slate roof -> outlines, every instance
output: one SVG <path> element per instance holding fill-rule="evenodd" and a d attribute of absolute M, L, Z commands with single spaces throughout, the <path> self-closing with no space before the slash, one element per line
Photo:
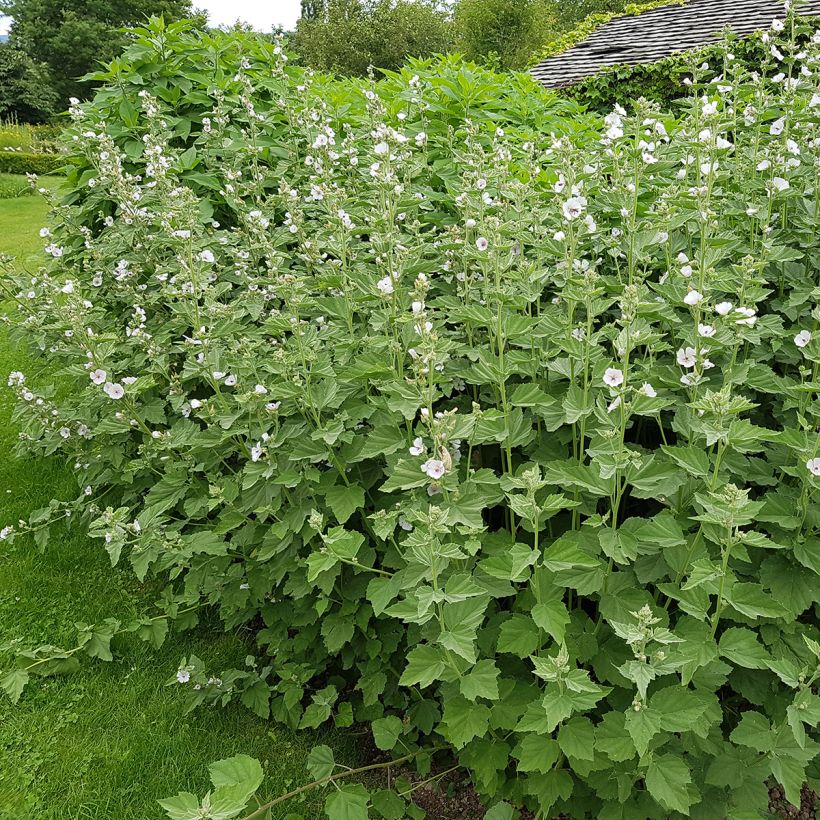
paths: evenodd
<path fill-rule="evenodd" d="M 530 70 L 534 78 L 547 87 L 556 88 L 568 86 L 607 67 L 617 65 L 634 65 L 654 62 L 673 53 L 692 49 L 720 40 L 722 29 L 729 25 L 738 35 L 747 35 L 770 26 L 774 19 L 784 19 L 784 8 L 782 0 L 690 0 L 684 5 L 667 5 L 635 15 L 620 16 L 601 26 L 582 42 L 555 56 L 545 59 Z M 797 7 L 800 14 L 820 16 L 820 0 L 808 0 Z"/>

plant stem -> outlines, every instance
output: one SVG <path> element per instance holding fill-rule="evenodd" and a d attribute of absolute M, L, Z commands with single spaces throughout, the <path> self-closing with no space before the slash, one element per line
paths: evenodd
<path fill-rule="evenodd" d="M 340 779 L 369 771 L 386 768 L 403 763 L 417 756 L 423 750 L 419 750 L 403 757 L 382 763 L 373 764 L 344 771 L 321 778 L 278 797 L 262 805 L 250 814 L 245 816 L 242 820 L 249 820 L 260 817 L 271 808 L 313 788 L 333 782 Z"/>

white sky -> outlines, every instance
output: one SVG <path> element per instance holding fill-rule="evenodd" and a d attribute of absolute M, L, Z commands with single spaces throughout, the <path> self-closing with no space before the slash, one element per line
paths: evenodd
<path fill-rule="evenodd" d="M 203 8 L 208 12 L 211 25 L 233 24 L 238 19 L 251 24 L 255 28 L 262 31 L 270 31 L 274 25 L 281 25 L 287 30 L 294 27 L 300 12 L 300 0 L 194 0 L 193 5 L 197 8 Z M 0 16 L 0 34 L 6 33 L 10 25 L 10 18 Z"/>
<path fill-rule="evenodd" d="M 269 31 L 276 25 L 281 25 L 287 30 L 293 28 L 300 13 L 300 0 L 194 0 L 193 5 L 198 8 L 204 8 L 209 14 L 211 25 L 232 24 L 238 19 L 251 24 L 258 30 Z"/>

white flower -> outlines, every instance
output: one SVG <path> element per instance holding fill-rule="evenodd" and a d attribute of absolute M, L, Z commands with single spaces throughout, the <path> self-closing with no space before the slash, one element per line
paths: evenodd
<path fill-rule="evenodd" d="M 96 369 L 90 373 L 90 378 L 92 382 L 96 385 L 100 385 L 106 382 L 107 375 L 106 371 L 100 369 Z"/>
<path fill-rule="evenodd" d="M 268 391 L 266 387 L 261 384 L 257 384 L 254 388 L 254 393 L 257 395 L 266 395 Z"/>
<path fill-rule="evenodd" d="M 621 405 L 621 397 L 616 395 L 616 398 L 608 405 L 607 409 L 607 413 L 611 413 Z"/>
<path fill-rule="evenodd" d="M 806 467 L 812 474 L 816 476 L 820 476 L 820 458 L 812 458 L 806 462 Z"/>
<path fill-rule="evenodd" d="M 262 455 L 263 451 L 261 444 L 257 443 L 251 448 L 250 452 L 251 462 L 258 462 Z"/>
<path fill-rule="evenodd" d="M 771 167 L 771 162 L 767 159 L 763 159 L 757 164 L 756 169 L 759 171 L 764 171 Z"/>
<path fill-rule="evenodd" d="M 770 134 L 774 136 L 780 135 L 783 131 L 785 126 L 785 118 L 781 117 L 772 123 L 769 130 Z"/>
<path fill-rule="evenodd" d="M 23 373 L 19 371 L 13 371 L 9 374 L 8 381 L 8 387 L 20 386 L 25 383 L 25 377 Z"/>
<path fill-rule="evenodd" d="M 220 380 L 226 375 L 223 371 L 216 370 L 212 372 L 213 379 Z"/>
<path fill-rule="evenodd" d="M 565 239 L 565 235 L 564 231 L 559 230 L 553 235 L 553 239 L 556 241 L 562 241 Z"/>
<path fill-rule="evenodd" d="M 810 331 L 806 330 L 801 330 L 794 338 L 794 344 L 799 348 L 804 348 L 810 343 L 812 339 L 812 335 Z"/>
<path fill-rule="evenodd" d="M 679 252 L 676 258 L 678 262 L 682 264 L 688 263 L 690 261 L 689 258 L 686 253 L 683 252 Z"/>
<path fill-rule="evenodd" d="M 419 315 L 424 309 L 424 303 L 420 301 L 413 301 L 411 304 L 411 310 L 414 315 Z"/>
<path fill-rule="evenodd" d="M 421 465 L 421 470 L 432 479 L 436 480 L 442 477 L 446 471 L 445 465 L 441 460 L 433 459 L 429 459 Z"/>
<path fill-rule="evenodd" d="M 237 383 L 237 377 L 232 374 L 228 374 L 224 380 L 224 385 L 231 387 L 235 386 Z"/>
<path fill-rule="evenodd" d="M 106 382 L 103 388 L 103 390 L 111 399 L 118 400 L 124 396 L 124 388 L 118 383 Z"/>
<path fill-rule="evenodd" d="M 809 108 L 820 106 L 820 93 L 814 93 L 809 103 Z"/>
<path fill-rule="evenodd" d="M 12 534 L 13 530 L 13 526 L 4 526 L 0 531 L 0 540 L 5 540 Z"/>
<path fill-rule="evenodd" d="M 785 179 L 781 177 L 774 177 L 772 180 L 772 187 L 779 192 L 782 192 L 790 187 L 790 183 Z"/>
<path fill-rule="evenodd" d="M 695 290 L 690 290 L 684 298 L 684 303 L 690 306 L 694 306 L 698 304 L 702 301 L 704 297 L 699 291 Z"/>
<path fill-rule="evenodd" d="M 74 292 L 74 284 L 72 280 L 67 280 L 61 289 L 61 292 L 65 294 L 70 294 Z"/>
<path fill-rule="evenodd" d="M 177 681 L 182 684 L 186 683 L 190 681 L 190 671 L 183 669 L 177 670 L 176 677 Z"/>
<path fill-rule="evenodd" d="M 715 335 L 716 331 L 715 327 L 709 324 L 699 323 L 698 326 L 698 335 L 704 337 L 711 337 Z"/>
<path fill-rule="evenodd" d="M 198 260 L 207 263 L 212 263 L 216 260 L 214 254 L 209 250 L 207 249 L 200 252 L 197 257 Z"/>
<path fill-rule="evenodd" d="M 715 307 L 715 312 L 722 316 L 726 316 L 733 308 L 733 303 L 726 301 L 718 303 Z"/>
<path fill-rule="evenodd" d="M 394 291 L 394 287 L 392 277 L 386 276 L 377 282 L 377 289 L 384 295 L 391 295 Z"/>
<path fill-rule="evenodd" d="M 413 445 L 409 449 L 410 454 L 416 456 L 423 455 L 425 448 L 422 437 L 416 437 L 413 442 Z"/>
<path fill-rule="evenodd" d="M 388 143 L 383 140 L 374 146 L 374 152 L 379 156 L 384 156 L 388 154 L 390 149 Z"/>
<path fill-rule="evenodd" d="M 694 348 L 690 347 L 678 349 L 676 356 L 677 362 L 681 367 L 691 368 L 695 366 L 696 362 L 696 352 Z"/>
<path fill-rule="evenodd" d="M 717 112 L 717 102 L 711 102 L 707 100 L 709 99 L 704 99 L 702 106 L 702 111 L 703 115 L 707 117 L 715 115 Z"/>
<path fill-rule="evenodd" d="M 486 251 L 489 245 L 488 241 L 485 237 L 481 236 L 476 239 L 475 244 L 477 249 L 482 252 Z"/>
<path fill-rule="evenodd" d="M 688 264 L 681 267 L 680 273 L 687 278 L 691 277 L 693 270 L 692 266 Z"/>
<path fill-rule="evenodd" d="M 581 216 L 586 206 L 587 202 L 586 198 L 582 196 L 576 196 L 570 198 L 562 204 L 562 209 L 564 216 L 567 220 L 573 220 Z"/>
<path fill-rule="evenodd" d="M 190 407 L 195 410 L 200 408 L 202 405 L 202 401 L 198 399 L 194 398 L 190 400 Z"/>
<path fill-rule="evenodd" d="M 425 145 L 427 141 L 427 136 L 425 132 L 419 132 L 415 137 L 415 142 L 418 147 L 421 147 Z"/>
<path fill-rule="evenodd" d="M 603 380 L 605 384 L 611 387 L 617 387 L 624 383 L 624 374 L 620 369 L 614 368 L 607 368 L 603 376 Z"/>
<path fill-rule="evenodd" d="M 650 383 L 644 383 L 640 389 L 639 392 L 646 396 L 650 398 L 654 398 L 658 395 L 655 389 Z"/>

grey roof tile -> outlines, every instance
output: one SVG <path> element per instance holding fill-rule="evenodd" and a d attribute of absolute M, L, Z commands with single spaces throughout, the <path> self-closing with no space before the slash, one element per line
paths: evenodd
<path fill-rule="evenodd" d="M 564 52 L 544 60 L 529 70 L 533 77 L 545 86 L 555 88 L 568 86 L 609 66 L 651 63 L 677 52 L 693 49 L 719 40 L 723 29 L 729 25 L 738 35 L 747 35 L 770 26 L 773 20 L 784 18 L 783 3 L 778 0 L 690 0 L 684 5 L 668 5 L 636 15 L 620 16 L 601 26 L 583 41 Z M 798 7 L 799 14 L 820 16 L 820 0 L 809 0 Z"/>

